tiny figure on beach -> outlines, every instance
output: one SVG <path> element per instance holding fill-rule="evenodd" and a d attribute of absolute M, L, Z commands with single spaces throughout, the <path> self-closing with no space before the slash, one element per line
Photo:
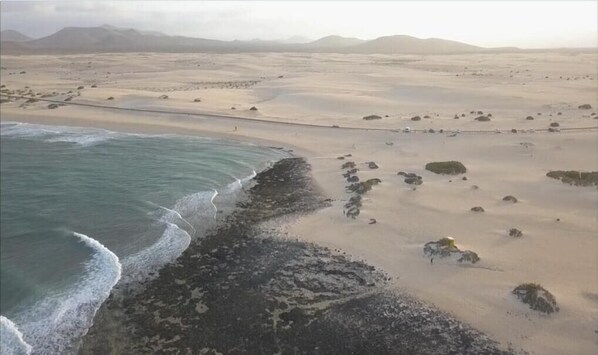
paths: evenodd
<path fill-rule="evenodd" d="M 433 264 L 434 257 L 433 259 L 433 256 L 430 260 L 430 263 Z"/>
<path fill-rule="evenodd" d="M 238 126 L 234 126 L 234 132 L 236 132 L 238 128 L 236 127 Z"/>

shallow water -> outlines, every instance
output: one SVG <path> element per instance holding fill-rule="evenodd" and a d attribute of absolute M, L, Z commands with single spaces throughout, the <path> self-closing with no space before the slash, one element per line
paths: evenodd
<path fill-rule="evenodd" d="M 0 243 L 2 332 L 11 343 L 2 341 L 2 354 L 11 349 L 16 353 L 27 353 L 30 345 L 33 353 L 66 353 L 75 351 L 73 346 L 88 328 L 95 313 L 117 282 L 126 283 L 140 281 L 152 274 L 162 265 L 175 259 L 189 244 L 193 238 L 199 238 L 221 218 L 219 211 L 227 204 L 231 204 L 238 191 L 259 171 L 287 154 L 281 151 L 227 140 L 169 135 L 142 135 L 118 133 L 98 129 L 46 126 L 9 122 L 1 125 L 1 220 Z"/>

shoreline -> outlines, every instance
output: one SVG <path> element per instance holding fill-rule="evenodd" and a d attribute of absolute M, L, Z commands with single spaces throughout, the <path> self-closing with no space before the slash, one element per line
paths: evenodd
<path fill-rule="evenodd" d="M 286 232 L 297 236 L 307 242 L 314 242 L 331 250 L 343 250 L 356 258 L 382 269 L 394 277 L 388 287 L 396 293 L 405 293 L 414 295 L 428 304 L 434 304 L 444 311 L 488 334 L 497 340 L 506 348 L 512 346 L 529 352 L 530 346 L 525 344 L 526 335 L 519 338 L 513 335 L 524 332 L 527 321 L 512 328 L 497 328 L 495 323 L 480 322 L 478 315 L 480 305 L 470 307 L 471 298 L 452 298 L 450 291 L 457 295 L 460 291 L 427 290 L 431 282 L 436 282 L 436 286 L 442 286 L 437 276 L 446 277 L 453 267 L 446 265 L 443 268 L 448 268 L 440 273 L 438 267 L 429 271 L 422 270 L 430 268 L 422 260 L 419 251 L 415 259 L 411 256 L 397 265 L 394 260 L 388 259 L 390 250 L 396 250 L 405 255 L 413 254 L 412 243 L 413 237 L 405 239 L 407 248 L 404 249 L 408 254 L 401 252 L 401 247 L 384 242 L 379 247 L 369 250 L 355 238 L 366 231 L 358 220 L 357 225 L 344 217 L 337 217 L 339 206 L 347 198 L 342 185 L 338 186 L 340 162 L 336 156 L 347 152 L 353 152 L 354 159 L 364 159 L 370 148 L 365 151 L 356 150 L 350 139 L 355 139 L 360 147 L 376 138 L 343 135 L 340 141 L 338 136 L 333 136 L 314 128 L 304 128 L 304 131 L 288 132 L 275 127 L 258 123 L 257 127 L 243 126 L 241 132 L 231 133 L 228 122 L 196 122 L 177 118 L 108 115 L 99 117 L 86 110 L 64 110 L 62 114 L 57 116 L 56 109 L 51 115 L 40 116 L 41 115 L 3 114 L 2 119 L 27 121 L 33 123 L 99 127 L 117 131 L 142 133 L 174 133 L 188 135 L 216 136 L 215 137 L 234 139 L 267 146 L 284 146 L 295 154 L 305 156 L 314 167 L 314 175 L 337 207 L 318 212 L 282 226 Z M 585 133 L 569 133 L 565 135 L 548 135 L 518 134 L 518 135 L 489 135 L 488 138 L 512 141 L 527 140 L 535 141 L 541 137 L 542 139 L 559 140 L 572 136 L 592 141 L 594 137 Z M 508 301 L 507 307 L 514 307 L 515 312 L 507 312 L 506 318 L 510 320 L 524 319 L 532 320 L 537 327 L 542 317 L 526 309 L 523 305 L 509 305 L 515 301 Z M 451 139 L 441 135 L 417 135 L 432 145 L 430 149 L 438 149 L 438 144 L 445 140 L 450 143 Z M 459 274 L 478 274 L 486 280 L 484 268 L 460 268 Z M 372 202 L 367 202 L 361 221 L 366 221 L 373 211 L 379 210 Z M 381 227 L 384 235 L 389 226 L 383 220 L 390 218 L 387 216 L 381 220 L 380 216 L 372 215 L 378 218 L 378 232 Z M 327 139 L 330 140 L 325 146 L 311 146 L 312 140 Z M 365 201 L 383 201 L 385 199 L 374 190 L 373 196 Z M 496 258 L 490 258 L 490 270 L 498 267 Z M 384 148 L 384 136 L 376 132 L 367 132 L 368 135 L 378 135 Z M 297 140 L 297 134 L 313 137 L 307 141 Z M 414 235 L 418 239 L 418 228 L 411 232 L 398 232 L 404 236 L 406 233 Z M 467 136 L 468 140 L 488 140 L 485 137 Z M 428 280 L 421 278 L 432 271 L 436 275 Z M 481 282 L 483 286 L 492 289 L 491 284 L 486 281 Z M 411 213 L 398 212 L 408 219 Z M 332 151 L 332 154 L 322 156 L 324 150 Z M 482 301 L 485 308 L 487 300 L 477 299 L 476 302 Z M 382 191 L 388 191 L 386 184 L 381 187 Z M 371 173 L 364 170 L 363 173 L 372 176 Z M 388 173 L 381 173 L 388 179 Z M 549 343 L 549 349 L 556 345 Z M 437 297 L 442 294 L 450 297 Z M 560 325 L 555 326 L 562 332 Z M 429 212 L 423 214 L 429 218 Z M 336 226 L 341 229 L 329 229 Z M 374 243 L 381 243 L 374 238 Z M 401 278 L 401 283 L 394 282 Z M 575 190 L 581 193 L 583 189 Z M 499 286 L 504 290 L 504 285 Z"/>
<path fill-rule="evenodd" d="M 465 354 L 507 354 L 488 337 L 445 314 L 407 296 L 394 294 L 386 288 L 387 276 L 362 262 L 353 261 L 316 245 L 282 238 L 276 229 L 259 227 L 265 222 L 306 214 L 331 205 L 309 176 L 309 165 L 301 158 L 284 158 L 256 176 L 248 197 L 218 230 L 201 241 L 194 241 L 178 260 L 162 269 L 157 279 L 144 283 L 142 291 L 119 296 L 112 294 L 99 310 L 80 350 L 82 354 L 125 352 L 134 353 L 169 351 L 181 352 L 232 353 L 238 352 L 261 353 L 291 352 L 310 353 L 339 353 L 372 351 L 382 354 L 396 353 L 397 349 L 416 354 L 446 354 L 456 351 Z"/>

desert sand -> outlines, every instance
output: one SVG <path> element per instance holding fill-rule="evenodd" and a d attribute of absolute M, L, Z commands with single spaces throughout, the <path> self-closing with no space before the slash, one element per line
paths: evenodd
<path fill-rule="evenodd" d="M 99 127 L 118 131 L 210 135 L 284 147 L 308 159 L 315 179 L 333 201 L 333 206 L 290 221 L 281 227 L 291 237 L 312 241 L 380 267 L 392 277 L 392 288 L 430 303 L 500 341 L 503 346 L 536 354 L 589 354 L 598 352 L 598 193 L 596 187 L 576 187 L 545 177 L 549 170 L 598 171 L 598 121 L 593 113 L 598 111 L 598 54 L 554 51 L 539 53 L 503 53 L 429 56 L 280 53 L 236 54 L 120 54 L 33 56 L 2 56 L 1 89 L 50 95 L 46 99 L 77 103 L 176 112 L 181 113 L 153 113 L 71 105 L 48 109 L 49 102 L 16 100 L 1 104 L 1 120 L 49 124 Z M 379 178 L 382 182 L 365 195 L 360 215 L 354 220 L 343 215 L 343 206 L 350 197 L 341 165 L 349 160 L 356 163 L 360 180 Z M 531 310 L 510 293 L 523 282 L 539 282 L 555 296 L 561 311 L 546 316 Z M 482 260 L 472 265 L 435 258 L 433 265 L 423 254 L 423 244 L 447 236 L 454 237 L 459 247 L 475 251 Z M 437 175 L 423 169 L 429 161 L 458 160 L 467 167 L 467 173 L 455 176 Z M 398 171 L 413 172 L 423 177 L 423 184 L 414 188 L 397 175 Z M 520 228 L 524 235 L 516 239 L 508 235 L 509 228 Z M 406 127 L 416 130 L 433 129 L 435 133 L 403 132 Z M 552 122 L 558 123 L 560 132 L 545 132 Z M 501 200 L 507 194 L 517 197 L 517 204 Z M 490 114 L 490 121 L 482 123 L 473 119 Z M 483 206 L 485 213 L 470 212 L 472 206 Z M 382 119 L 367 121 L 361 117 L 376 114 Z M 374 161 L 380 168 L 371 170 L 365 162 Z M 588 103 L 593 109 L 577 108 Z M 420 121 L 410 120 L 418 114 Z"/>

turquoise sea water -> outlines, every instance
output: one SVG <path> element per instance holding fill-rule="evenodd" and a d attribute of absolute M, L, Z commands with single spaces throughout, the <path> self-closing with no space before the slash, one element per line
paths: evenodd
<path fill-rule="evenodd" d="M 117 282 L 125 285 L 151 277 L 160 266 L 175 259 L 189 244 L 193 238 L 200 238 L 223 217 L 222 210 L 232 206 L 235 196 L 254 175 L 287 154 L 278 150 L 227 140 L 169 135 L 135 135 L 96 129 L 36 125 L 4 121 L 1 126 L 0 203 L 0 264 L 1 300 L 0 304 L 2 352 L 51 354 L 73 352 L 73 346 L 91 324 L 94 314 Z"/>

